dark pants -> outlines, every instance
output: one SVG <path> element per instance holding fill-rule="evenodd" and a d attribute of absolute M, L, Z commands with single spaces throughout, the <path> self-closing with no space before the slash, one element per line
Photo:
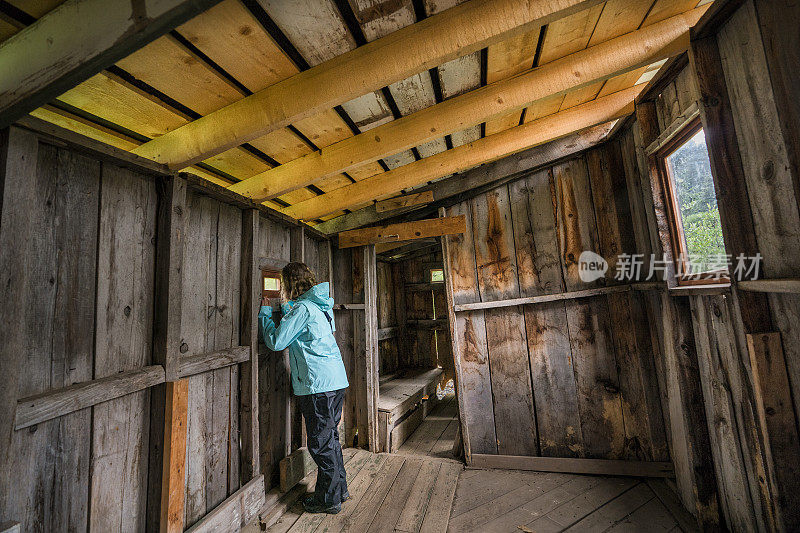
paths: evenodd
<path fill-rule="evenodd" d="M 318 501 L 327 505 L 333 505 L 341 503 L 342 496 L 347 490 L 346 475 L 339 437 L 338 426 L 341 419 L 345 388 L 336 391 L 319 393 L 308 395 L 298 396 L 298 405 L 305 419 L 306 426 L 308 450 L 318 467 L 315 496 Z"/>

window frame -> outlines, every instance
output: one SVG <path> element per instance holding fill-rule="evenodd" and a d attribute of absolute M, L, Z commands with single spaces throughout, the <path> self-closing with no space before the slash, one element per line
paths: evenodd
<path fill-rule="evenodd" d="M 444 267 L 433 267 L 428 269 L 428 281 L 431 283 L 444 283 L 445 279 Z M 433 272 L 436 271 L 441 271 L 442 275 L 442 279 L 440 280 L 433 280 Z"/>
<path fill-rule="evenodd" d="M 682 217 L 678 203 L 675 181 L 667 161 L 668 157 L 672 155 L 703 128 L 701 118 L 697 116 L 682 127 L 678 133 L 654 153 L 657 171 L 661 183 L 661 188 L 665 196 L 664 202 L 669 228 L 670 243 L 673 256 L 673 261 L 675 269 L 675 278 L 679 286 L 722 284 L 730 284 L 730 275 L 727 269 L 697 273 L 690 273 L 688 261 L 688 251 L 685 247 L 685 237 Z M 679 272 L 685 273 L 680 276 Z"/>
<path fill-rule="evenodd" d="M 261 271 L 261 280 L 262 298 L 280 298 L 280 271 L 268 268 L 262 268 Z M 264 281 L 268 278 L 278 279 L 279 290 L 270 290 L 264 289 Z"/>

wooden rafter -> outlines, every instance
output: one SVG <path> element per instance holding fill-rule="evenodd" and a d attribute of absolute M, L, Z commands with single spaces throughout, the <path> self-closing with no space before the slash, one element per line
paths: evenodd
<path fill-rule="evenodd" d="M 136 0 L 85 0 L 65 2 L 49 13 L 0 45 L 0 62 L 3 66 L 3 74 L 0 78 L 0 129 L 85 80 L 217 3 L 220 0 L 167 0 L 156 2 L 143 2 Z"/>
<path fill-rule="evenodd" d="M 445 235 L 462 234 L 466 231 L 466 218 L 461 215 L 453 217 L 445 217 L 394 224 L 386 226 L 378 226 L 343 232 L 339 234 L 339 248 L 348 248 L 365 245 L 381 243 L 390 243 L 423 239 Z"/>
<path fill-rule="evenodd" d="M 633 100 L 643 87 L 639 85 L 598 99 L 594 101 L 524 124 L 398 168 L 382 174 L 293 205 L 286 209 L 285 213 L 297 219 L 311 220 L 336 211 L 384 197 L 406 188 L 417 186 L 442 176 L 467 169 L 561 137 L 577 131 L 633 113 Z"/>
<path fill-rule="evenodd" d="M 505 79 L 421 110 L 299 158 L 230 186 L 234 191 L 257 200 L 269 199 L 348 170 L 363 163 L 372 162 L 410 148 L 524 108 L 538 101 L 601 81 L 675 55 L 687 49 L 690 29 L 707 9 L 707 5 L 575 53 L 520 75 Z"/>
<path fill-rule="evenodd" d="M 434 214 L 443 201 L 453 202 L 458 198 L 463 199 L 464 194 L 476 195 L 490 187 L 494 187 L 518 177 L 523 173 L 531 172 L 546 165 L 553 165 L 556 161 L 566 158 L 604 142 L 615 122 L 608 122 L 535 147 L 506 158 L 455 175 L 434 183 L 420 193 L 427 191 L 433 193 L 434 206 L 427 206 L 423 209 Z M 353 212 L 344 214 L 315 226 L 315 228 L 327 234 L 333 234 L 371 224 L 402 214 L 407 217 L 408 210 L 389 212 L 378 212 L 379 202 Z M 424 206 L 415 206 L 414 211 Z"/>
<path fill-rule="evenodd" d="M 426 191 L 399 196 L 378 202 L 375 207 L 377 212 L 390 212 L 413 206 L 425 205 L 433 201 L 434 197 L 433 191 Z"/>
<path fill-rule="evenodd" d="M 332 108 L 347 101 L 512 36 L 600 2 L 600 0 L 538 0 L 522 3 L 515 0 L 473 0 L 390 34 L 266 88 L 172 131 L 137 148 L 134 153 L 168 164 L 172 168 L 182 168 L 302 119 Z"/>

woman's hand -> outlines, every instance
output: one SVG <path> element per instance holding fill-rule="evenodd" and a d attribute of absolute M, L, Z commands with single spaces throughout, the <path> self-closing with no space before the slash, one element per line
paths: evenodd
<path fill-rule="evenodd" d="M 269 298 L 265 296 L 262 296 L 261 304 L 259 304 L 263 307 L 266 306 L 271 306 L 271 303 Z"/>

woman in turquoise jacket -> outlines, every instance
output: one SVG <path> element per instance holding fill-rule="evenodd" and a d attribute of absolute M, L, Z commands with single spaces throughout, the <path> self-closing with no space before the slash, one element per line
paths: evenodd
<path fill-rule="evenodd" d="M 318 467 L 315 493 L 309 496 L 303 504 L 307 512 L 336 514 L 340 511 L 342 502 L 349 498 L 343 459 L 337 427 L 341 419 L 344 392 L 349 385 L 340 352 L 334 336 L 335 326 L 332 312 L 333 298 L 329 296 L 329 286 L 327 282 L 315 284 L 314 275 L 304 263 L 292 262 L 281 271 L 282 316 L 277 327 L 272 317 L 273 311 L 267 299 L 263 300 L 259 315 L 259 324 L 264 342 L 270 350 L 281 351 L 288 347 L 293 391 L 298 398 L 298 404 L 305 419 L 309 451 Z"/>

